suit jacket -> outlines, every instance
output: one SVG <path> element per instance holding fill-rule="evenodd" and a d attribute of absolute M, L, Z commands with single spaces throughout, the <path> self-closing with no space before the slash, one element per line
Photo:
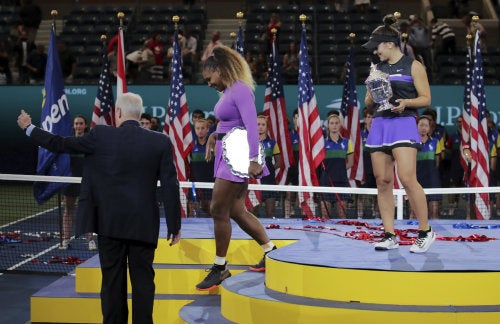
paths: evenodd
<path fill-rule="evenodd" d="M 61 153 L 85 153 L 79 205 L 76 221 L 76 235 L 92 232 L 112 238 L 134 240 L 156 244 L 159 236 L 159 209 L 156 193 L 158 179 L 161 183 L 161 195 L 166 217 L 168 233 L 177 234 L 181 226 L 181 217 L 179 187 L 176 169 L 173 161 L 172 144 L 170 140 L 165 134 L 141 128 L 138 121 L 128 120 L 116 128 L 102 125 L 93 127 L 90 132 L 81 137 L 61 137 L 35 127 L 29 137 L 37 144 L 51 151 Z"/>

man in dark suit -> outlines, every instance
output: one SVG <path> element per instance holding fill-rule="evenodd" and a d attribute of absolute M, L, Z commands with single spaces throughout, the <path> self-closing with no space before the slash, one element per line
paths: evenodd
<path fill-rule="evenodd" d="M 132 284 L 132 323 L 153 323 L 152 316 L 155 289 L 154 280 L 154 271 L 152 265 L 159 234 L 159 210 L 156 194 L 157 181 L 161 180 L 162 198 L 168 228 L 167 239 L 171 240 L 170 245 L 176 244 L 180 239 L 181 218 L 179 188 L 176 171 L 173 161 L 172 144 L 168 137 L 161 133 L 140 128 L 139 120 L 143 106 L 141 96 L 127 92 L 118 98 L 116 104 L 116 128 L 108 126 L 96 126 L 82 137 L 59 137 L 32 125 L 30 116 L 22 111 L 18 118 L 18 124 L 35 143 L 54 152 L 69 153 L 85 153 L 81 190 L 76 225 L 76 234 L 94 232 L 98 234 L 98 245 L 102 276 L 101 301 L 104 323 L 127 323 L 128 314 L 127 299 L 127 260 Z"/>

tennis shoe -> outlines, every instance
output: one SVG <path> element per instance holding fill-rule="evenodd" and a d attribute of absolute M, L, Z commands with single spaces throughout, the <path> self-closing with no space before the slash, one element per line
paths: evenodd
<path fill-rule="evenodd" d="M 63 239 L 63 240 L 59 247 L 60 250 L 65 250 L 69 249 L 70 246 L 69 241 L 71 240 L 67 239 Z"/>
<path fill-rule="evenodd" d="M 265 253 L 264 254 L 263 258 L 261 259 L 259 263 L 256 264 L 249 267 L 249 270 L 255 272 L 264 272 L 266 269 L 265 262 L 266 264 L 266 257 L 267 253 L 277 249 L 277 248 L 275 245 L 272 250 Z"/>
<path fill-rule="evenodd" d="M 394 234 L 387 232 L 385 232 L 384 236 L 381 241 L 378 242 L 373 244 L 375 250 L 381 250 L 383 251 L 388 250 L 395 249 L 399 247 L 399 245 L 397 241 L 397 236 Z"/>
<path fill-rule="evenodd" d="M 430 228 L 428 231 L 424 231 L 420 230 L 418 239 L 414 242 L 410 249 L 410 252 L 415 253 L 423 253 L 427 251 L 435 240 L 436 238 L 436 234 Z"/>
<path fill-rule="evenodd" d="M 215 288 L 222 283 L 222 281 L 232 276 L 227 267 L 227 263 L 223 266 L 214 264 L 212 268 L 205 270 L 210 272 L 209 273 L 202 282 L 196 285 L 196 289 L 200 291 L 209 291 Z"/>
<path fill-rule="evenodd" d="M 94 240 L 92 240 L 88 242 L 88 249 L 89 251 L 93 251 L 97 250 L 97 246 Z"/>

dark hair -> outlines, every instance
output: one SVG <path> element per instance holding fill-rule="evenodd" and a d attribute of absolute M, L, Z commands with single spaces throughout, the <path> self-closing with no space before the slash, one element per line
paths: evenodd
<path fill-rule="evenodd" d="M 77 114 L 73 119 L 73 120 L 77 118 L 80 118 L 84 120 L 86 126 L 84 130 L 84 134 L 85 133 L 89 132 L 90 128 L 86 117 L 80 114 Z"/>
<path fill-rule="evenodd" d="M 327 117 L 328 117 L 332 115 L 340 116 L 340 112 L 337 110 L 333 109 L 329 111 L 328 110 Z"/>
<path fill-rule="evenodd" d="M 143 113 L 140 115 L 140 119 L 148 119 L 146 120 L 151 121 L 152 116 L 149 114 L 147 113 Z"/>
<path fill-rule="evenodd" d="M 192 112 L 192 116 L 193 115 L 197 114 L 202 116 L 202 118 L 205 118 L 205 113 L 200 109 L 196 109 Z"/>
<path fill-rule="evenodd" d="M 396 44 L 398 43 L 399 36 L 399 32 L 394 26 L 394 25 L 397 21 L 395 17 L 391 14 L 390 14 L 383 17 L 383 21 L 384 25 L 381 25 L 374 29 L 371 35 L 376 35 L 389 37 L 393 37 Z"/>
<path fill-rule="evenodd" d="M 363 117 L 365 117 L 369 114 L 373 116 L 374 114 L 374 109 L 370 107 L 366 107 L 365 109 L 364 107 L 363 113 Z"/>
<path fill-rule="evenodd" d="M 295 109 L 293 112 L 292 116 L 298 115 L 298 109 Z"/>
<path fill-rule="evenodd" d="M 218 70 L 223 84 L 226 88 L 231 86 L 235 82 L 239 80 L 248 85 L 253 91 L 255 87 L 255 83 L 252 77 L 251 71 L 245 59 L 236 51 L 226 46 L 222 45 L 214 48 L 210 56 L 208 57 L 203 66 L 203 70 L 213 71 Z"/>
<path fill-rule="evenodd" d="M 438 120 L 437 119 L 437 113 L 434 109 L 430 108 L 425 109 L 422 113 L 422 115 L 426 115 L 431 117 L 433 120 L 434 121 Z"/>

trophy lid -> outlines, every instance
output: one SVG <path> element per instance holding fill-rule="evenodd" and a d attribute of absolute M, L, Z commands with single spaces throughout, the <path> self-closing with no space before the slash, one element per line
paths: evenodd
<path fill-rule="evenodd" d="M 371 63 L 370 69 L 370 73 L 368 77 L 365 82 L 366 83 L 375 80 L 388 80 L 389 76 L 389 74 L 382 71 L 378 69 L 376 64 Z"/>

